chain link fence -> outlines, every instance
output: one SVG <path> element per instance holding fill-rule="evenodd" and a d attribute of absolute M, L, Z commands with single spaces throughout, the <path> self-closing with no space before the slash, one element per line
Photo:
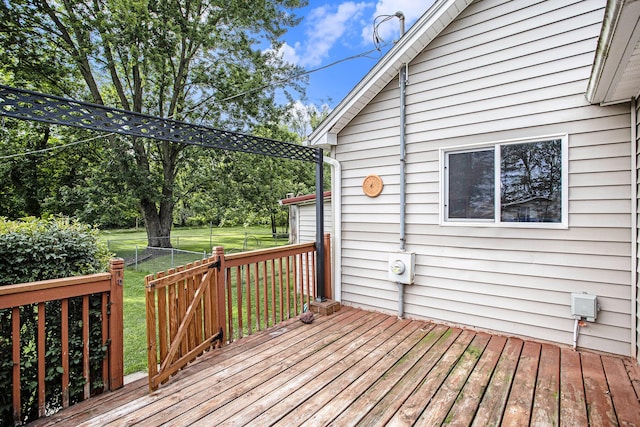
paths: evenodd
<path fill-rule="evenodd" d="M 225 249 L 225 253 L 243 252 L 268 247 L 281 246 L 288 243 L 288 234 L 254 234 L 244 233 L 244 236 L 238 234 L 192 235 L 183 235 L 171 237 L 171 247 L 167 248 L 147 246 L 147 238 L 115 239 L 107 239 L 106 241 L 110 252 L 125 260 L 125 266 L 140 271 L 146 271 L 150 273 L 162 271 L 209 257 L 214 247 L 222 245 Z"/>

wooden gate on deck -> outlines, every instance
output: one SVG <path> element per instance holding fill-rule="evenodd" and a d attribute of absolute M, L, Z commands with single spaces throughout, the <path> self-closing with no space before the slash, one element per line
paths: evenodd
<path fill-rule="evenodd" d="M 146 300 L 149 388 L 153 391 L 175 373 L 204 352 L 212 348 L 275 325 L 280 322 L 296 316 L 316 297 L 315 271 L 317 267 L 316 244 L 311 242 L 280 247 L 225 255 L 223 247 L 216 247 L 213 256 L 207 259 L 146 277 Z M 331 296 L 330 263 L 327 258 L 324 263 L 325 271 L 324 295 Z M 330 254 L 330 235 L 324 235 L 324 254 Z"/>
<path fill-rule="evenodd" d="M 211 258 L 176 269 L 146 277 L 146 304 L 149 380 L 149 388 L 153 390 L 193 359 L 223 339 L 223 333 L 219 325 L 224 324 L 224 305 L 219 306 L 220 302 L 224 303 L 224 299 L 220 299 L 217 286 L 220 269 L 220 259 Z M 158 365 L 158 349 L 160 361 Z"/>

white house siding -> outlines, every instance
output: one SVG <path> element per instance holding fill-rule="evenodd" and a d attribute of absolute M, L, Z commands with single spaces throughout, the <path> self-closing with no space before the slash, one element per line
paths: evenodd
<path fill-rule="evenodd" d="M 630 289 L 631 285 L 630 193 L 631 195 L 629 105 L 602 107 L 589 105 L 584 96 L 603 16 L 605 0 L 581 1 L 486 0 L 473 3 L 410 64 L 407 94 L 407 250 L 416 252 L 416 283 L 405 288 L 405 315 L 564 343 L 571 345 L 574 321 L 570 316 L 570 292 L 596 293 L 601 308 L 597 320 L 581 330 L 578 346 L 627 355 L 631 353 Z M 340 134 L 333 154 L 342 165 L 342 210 L 343 236 L 342 303 L 388 312 L 397 311 L 398 287 L 387 279 L 387 253 L 399 249 L 399 101 L 397 80 L 387 85 Z M 565 133 L 569 135 L 569 229 L 556 229 L 455 226 L 440 225 L 440 149 L 469 144 Z M 360 189 L 365 176 L 374 172 L 382 177 L 385 189 L 379 197 L 370 200 Z"/>
<path fill-rule="evenodd" d="M 635 280 L 636 292 L 635 311 L 636 317 L 632 323 L 635 324 L 636 332 L 636 355 L 639 362 L 640 360 L 640 318 L 637 316 L 640 316 L 640 289 L 638 286 L 638 279 L 640 271 L 640 247 L 638 247 L 640 240 L 639 226 L 640 224 L 640 183 L 639 179 L 640 175 L 640 171 L 637 170 L 635 178 L 636 182 L 636 229 L 634 230 L 636 241 L 636 261 Z M 635 116 L 636 120 L 635 127 L 636 145 L 635 150 L 636 168 L 640 167 L 640 103 L 637 98 L 635 101 Z"/>

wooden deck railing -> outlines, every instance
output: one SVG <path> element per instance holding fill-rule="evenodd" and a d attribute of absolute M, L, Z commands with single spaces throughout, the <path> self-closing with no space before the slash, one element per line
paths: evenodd
<path fill-rule="evenodd" d="M 21 385 L 34 379 L 21 378 L 21 307 L 37 305 L 37 393 L 38 417 L 44 416 L 47 410 L 52 410 L 47 402 L 50 392 L 46 390 L 45 379 L 51 369 L 61 372 L 62 407 L 68 407 L 70 403 L 70 336 L 69 305 L 71 298 L 82 297 L 81 339 L 82 343 L 82 375 L 85 380 L 83 399 L 89 398 L 92 389 L 89 359 L 89 335 L 91 323 L 89 313 L 90 296 L 98 295 L 100 299 L 101 337 L 102 346 L 107 347 L 106 356 L 102 363 L 102 376 L 103 390 L 113 390 L 123 386 L 123 313 L 122 309 L 123 295 L 123 273 L 124 263 L 122 259 L 115 259 L 111 261 L 110 273 L 105 273 L 4 286 L 0 286 L 0 310 L 7 308 L 10 312 L 11 331 L 12 353 L 12 397 L 13 419 L 16 425 L 22 422 L 21 405 Z M 45 307 L 51 301 L 60 301 L 60 318 L 59 329 L 61 337 L 61 366 L 47 366 L 46 354 L 53 349 L 46 348 L 46 337 L 49 332 L 45 326 Z"/>
<path fill-rule="evenodd" d="M 217 344 L 221 345 L 263 329 L 300 314 L 305 304 L 309 304 L 316 296 L 315 270 L 316 256 L 315 242 L 261 250 L 225 255 L 223 247 L 216 247 L 213 256 L 206 260 L 152 275 L 146 277 L 146 288 L 149 389 L 153 390 L 196 357 Z M 329 253 L 329 235 L 325 239 L 325 253 Z M 325 295 L 330 296 L 330 282 L 325 287 Z M 324 268 L 331 270 L 328 261 Z"/>

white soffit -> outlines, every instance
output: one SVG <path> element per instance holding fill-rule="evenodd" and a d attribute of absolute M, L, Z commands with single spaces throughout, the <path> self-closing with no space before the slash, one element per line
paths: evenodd
<path fill-rule="evenodd" d="M 412 60 L 448 25 L 474 0 L 437 0 L 396 44 L 347 95 L 320 125 L 308 138 L 305 145 L 320 146 L 335 145 L 337 141 L 337 134 L 391 81 L 398 76 L 401 65 Z"/>
<path fill-rule="evenodd" d="M 639 95 L 640 89 L 640 0 L 608 0 L 602 28 L 592 71 L 586 95 L 588 100 L 592 103 L 607 104 L 626 102 Z"/>

